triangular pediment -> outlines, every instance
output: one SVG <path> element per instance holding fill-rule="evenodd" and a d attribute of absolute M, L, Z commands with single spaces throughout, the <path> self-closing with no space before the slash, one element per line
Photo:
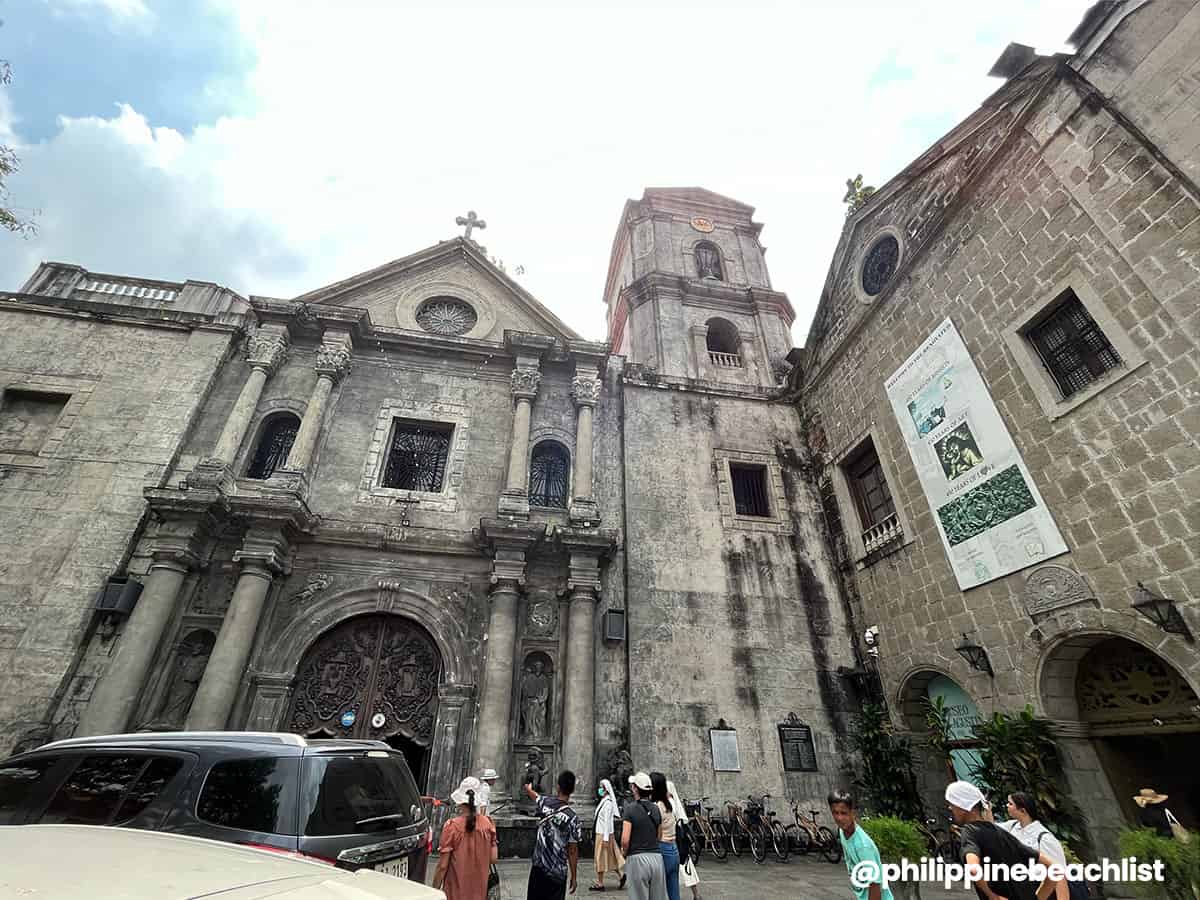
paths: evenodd
<path fill-rule="evenodd" d="M 418 252 L 296 297 L 296 301 L 313 304 L 351 307 L 367 310 L 374 325 L 422 331 L 416 317 L 428 303 L 436 298 L 453 298 L 470 307 L 475 319 L 468 329 L 455 336 L 500 342 L 506 330 L 536 333 L 564 340 L 579 340 L 580 336 L 496 265 L 491 262 L 474 242 L 459 237 L 435 245 Z"/>

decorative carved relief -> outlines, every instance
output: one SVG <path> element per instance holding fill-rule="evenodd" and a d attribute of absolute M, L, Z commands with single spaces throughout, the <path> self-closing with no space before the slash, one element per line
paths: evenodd
<path fill-rule="evenodd" d="M 318 347 L 314 367 L 317 373 L 321 375 L 326 375 L 336 382 L 340 380 L 351 368 L 351 354 L 349 348 L 339 343 L 323 343 Z"/>
<path fill-rule="evenodd" d="M 246 356 L 252 366 L 265 368 L 268 374 L 273 373 L 286 359 L 288 348 L 288 338 L 286 332 L 269 332 L 257 328 L 248 338 L 246 344 Z"/>
<path fill-rule="evenodd" d="M 542 376 L 538 369 L 528 368 L 515 368 L 511 374 L 511 391 L 515 398 L 532 399 L 536 396 Z"/>
<path fill-rule="evenodd" d="M 539 590 L 531 595 L 526 614 L 526 630 L 529 635 L 535 637 L 548 637 L 555 634 L 558 621 L 558 601 L 550 591 Z"/>
<path fill-rule="evenodd" d="M 601 382 L 596 378 L 576 376 L 572 379 L 571 396 L 577 406 L 593 406 L 597 404 L 601 388 Z"/>
<path fill-rule="evenodd" d="M 1191 717 L 1198 701 L 1195 693 L 1174 668 L 1150 651 L 1129 641 L 1118 639 L 1104 642 L 1091 650 L 1079 664 L 1076 687 L 1081 720 L 1092 722 L 1110 722 L 1134 719 L 1144 721 L 1151 718 Z"/>
<path fill-rule="evenodd" d="M 415 623 L 401 616 L 373 615 L 348 620 L 319 639 L 306 654 L 298 670 L 296 690 L 288 723 L 289 730 L 304 734 L 321 733 L 334 736 L 382 739 L 399 734 L 427 747 L 433 740 L 442 659 L 431 637 Z"/>
<path fill-rule="evenodd" d="M 1023 597 L 1025 606 L 1030 617 L 1038 617 L 1055 610 L 1081 603 L 1095 600 L 1095 595 L 1086 582 L 1077 572 L 1060 565 L 1045 565 L 1037 568 L 1027 577 Z"/>
<path fill-rule="evenodd" d="M 314 598 L 332 584 L 332 578 L 324 573 L 316 572 L 308 575 L 305 585 L 302 589 L 291 596 L 290 602 L 294 604 L 306 603 Z"/>

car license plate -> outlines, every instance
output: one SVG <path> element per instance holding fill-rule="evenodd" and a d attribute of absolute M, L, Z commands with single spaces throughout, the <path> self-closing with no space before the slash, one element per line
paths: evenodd
<path fill-rule="evenodd" d="M 373 867 L 375 871 L 405 879 L 408 879 L 409 862 L 407 857 L 402 857 L 377 864 Z"/>

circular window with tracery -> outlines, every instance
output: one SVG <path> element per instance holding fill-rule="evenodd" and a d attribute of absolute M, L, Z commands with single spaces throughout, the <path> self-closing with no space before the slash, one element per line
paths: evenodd
<path fill-rule="evenodd" d="M 867 252 L 863 265 L 861 279 L 863 291 L 868 295 L 873 297 L 879 294 L 893 277 L 897 268 L 900 254 L 899 242 L 894 235 L 886 234 L 877 240 Z"/>
<path fill-rule="evenodd" d="M 436 297 L 421 304 L 416 313 L 416 321 L 423 330 L 435 334 L 455 336 L 465 334 L 474 328 L 478 318 L 475 309 L 464 301 L 451 297 Z"/>

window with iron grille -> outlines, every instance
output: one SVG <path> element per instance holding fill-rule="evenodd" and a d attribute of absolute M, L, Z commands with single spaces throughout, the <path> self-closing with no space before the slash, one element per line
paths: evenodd
<path fill-rule="evenodd" d="M 382 481 L 382 487 L 434 493 L 442 492 L 453 430 L 453 426 L 438 423 L 416 422 L 396 419 Z"/>
<path fill-rule="evenodd" d="M 530 474 L 529 499 L 530 505 L 545 507 L 566 508 L 568 504 L 570 461 L 569 453 L 565 447 L 555 441 L 544 441 L 535 446 L 531 459 Z"/>
<path fill-rule="evenodd" d="M 768 517 L 771 515 L 767 487 L 767 472 L 765 466 L 759 466 L 730 463 L 730 471 L 736 514 L 743 516 Z"/>
<path fill-rule="evenodd" d="M 299 429 L 300 419 L 292 414 L 284 414 L 271 418 L 263 430 L 253 457 L 246 473 L 247 479 L 268 479 L 274 471 L 285 464 Z"/>
<path fill-rule="evenodd" d="M 895 508 L 882 466 L 872 441 L 868 440 L 862 450 L 843 466 L 864 532 L 895 513 Z"/>
<path fill-rule="evenodd" d="M 1075 293 L 1069 289 L 1049 316 L 1030 328 L 1026 334 L 1064 399 L 1083 389 L 1109 371 L 1122 366 L 1122 359 Z"/>

